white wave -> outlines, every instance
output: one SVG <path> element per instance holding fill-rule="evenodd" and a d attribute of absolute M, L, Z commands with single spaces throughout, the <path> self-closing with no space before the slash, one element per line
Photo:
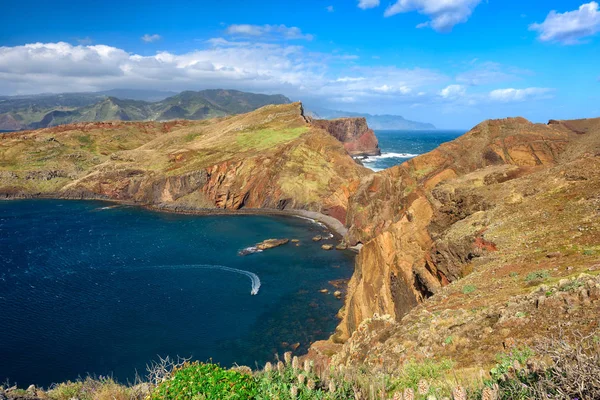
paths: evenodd
<path fill-rule="evenodd" d="M 316 219 L 311 218 L 299 215 L 295 215 L 293 216 L 302 219 L 307 220 L 315 224 L 321 226 L 319 227 L 327 228 L 327 226 L 321 222 L 316 220 Z"/>
<path fill-rule="evenodd" d="M 385 153 L 385 152 L 378 156 L 370 156 L 366 159 L 361 162 L 365 163 L 369 163 L 376 162 L 376 160 L 380 159 L 395 158 L 412 158 L 417 156 L 420 154 L 404 153 L 397 153 L 393 152 Z"/>
<path fill-rule="evenodd" d="M 156 266 L 152 268 L 167 269 L 194 268 L 203 269 L 213 269 L 236 273 L 244 275 L 250 278 L 251 282 L 251 295 L 257 295 L 261 286 L 261 282 L 259 278 L 256 274 L 249 271 L 242 270 L 219 265 L 197 264 L 188 264 L 184 265 L 176 265 Z"/>
<path fill-rule="evenodd" d="M 258 248 L 254 246 L 250 246 L 239 251 L 238 254 L 238 255 L 243 256 L 250 254 L 261 252 L 264 250 L 258 249 Z"/>

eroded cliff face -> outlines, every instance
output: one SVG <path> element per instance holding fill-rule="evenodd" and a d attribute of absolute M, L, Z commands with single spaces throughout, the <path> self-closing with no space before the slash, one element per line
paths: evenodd
<path fill-rule="evenodd" d="M 349 231 L 347 239 L 351 244 L 362 243 L 363 247 L 357 257 L 355 273 L 351 279 L 344 309 L 342 313 L 343 319 L 333 340 L 346 341 L 362 322 L 374 314 L 387 315 L 398 322 L 414 307 L 435 294 L 450 283 L 464 277 L 472 271 L 472 260 L 503 249 L 490 237 L 490 227 L 501 221 L 490 217 L 492 211 L 505 201 L 517 202 L 528 193 L 510 194 L 515 197 L 506 200 L 501 187 L 504 183 L 539 172 L 585 155 L 592 156 L 598 147 L 600 130 L 584 135 L 573 128 L 576 124 L 554 123 L 548 125 L 534 124 L 520 118 L 484 122 L 463 136 L 431 152 L 413 159 L 401 165 L 364 178 L 351 198 L 348 216 Z M 585 125 L 597 129 L 594 121 Z"/>
<path fill-rule="evenodd" d="M 358 181 L 371 172 L 353 161 L 340 141 L 324 130 L 310 124 L 304 116 L 300 102 L 286 105 L 268 106 L 247 114 L 205 121 L 180 121 L 168 123 L 111 123 L 77 124 L 36 131 L 10 134 L 0 139 L 0 165 L 3 178 L 0 182 L 0 191 L 7 196 L 30 196 L 42 195 L 75 198 L 102 198 L 127 201 L 177 210 L 192 210 L 202 208 L 240 209 L 244 208 L 303 209 L 325 213 L 345 223 L 349 197 Z"/>
<path fill-rule="evenodd" d="M 378 144 L 378 141 L 374 133 L 368 126 L 365 118 L 342 118 L 331 120 L 313 120 L 312 124 L 327 131 L 334 137 L 343 143 L 345 148 L 351 156 L 376 156 L 381 154 Z"/>

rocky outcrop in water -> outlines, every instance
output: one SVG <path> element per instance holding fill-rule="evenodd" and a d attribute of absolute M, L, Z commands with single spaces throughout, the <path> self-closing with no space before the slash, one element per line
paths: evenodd
<path fill-rule="evenodd" d="M 358 118 L 344 118 L 329 120 L 312 120 L 313 125 L 325 130 L 344 144 L 344 146 L 350 155 L 355 156 L 377 156 L 381 154 L 378 144 L 378 141 L 374 133 L 368 126 L 365 118 L 360 117 Z"/>

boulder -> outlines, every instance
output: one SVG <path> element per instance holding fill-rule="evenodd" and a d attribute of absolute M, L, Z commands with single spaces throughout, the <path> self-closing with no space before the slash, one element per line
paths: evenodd
<path fill-rule="evenodd" d="M 287 244 L 289 241 L 289 239 L 268 239 L 261 242 L 256 245 L 257 249 L 261 250 L 265 250 L 277 247 L 283 245 Z"/>
<path fill-rule="evenodd" d="M 320 247 L 324 250 L 332 250 L 334 246 L 330 244 L 324 244 Z"/>
<path fill-rule="evenodd" d="M 324 238 L 320 235 L 316 235 L 318 236 L 315 236 L 311 239 L 316 242 L 319 241 L 320 241 Z"/>

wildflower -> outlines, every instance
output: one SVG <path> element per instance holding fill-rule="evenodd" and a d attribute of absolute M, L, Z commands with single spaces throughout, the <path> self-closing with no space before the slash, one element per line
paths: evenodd
<path fill-rule="evenodd" d="M 311 362 L 307 359 L 305 359 L 304 362 L 304 370 L 306 373 L 310 373 L 311 371 Z"/>
<path fill-rule="evenodd" d="M 306 375 L 302 374 L 299 374 L 298 377 L 298 381 L 300 385 L 303 385 L 304 384 L 306 379 Z"/>
<path fill-rule="evenodd" d="M 278 361 L 277 365 L 277 369 L 280 374 L 283 374 L 285 367 L 283 363 L 284 362 Z"/>
<path fill-rule="evenodd" d="M 292 357 L 292 352 L 289 351 L 284 353 L 284 359 L 286 364 L 289 365 L 291 363 Z"/>
<path fill-rule="evenodd" d="M 307 388 L 312 391 L 313 390 L 315 389 L 316 385 L 314 381 L 315 380 L 309 379 L 307 383 Z"/>
<path fill-rule="evenodd" d="M 264 370 L 265 372 L 270 373 L 273 369 L 272 363 L 271 362 L 267 362 L 265 365 Z"/>
<path fill-rule="evenodd" d="M 333 394 L 334 393 L 336 392 L 336 386 L 334 382 L 332 381 L 330 381 L 329 386 L 329 392 Z"/>
<path fill-rule="evenodd" d="M 295 399 L 297 397 L 298 393 L 298 388 L 296 386 L 292 386 L 290 390 L 290 392 L 292 399 Z"/>
<path fill-rule="evenodd" d="M 467 400 L 467 394 L 466 390 L 462 387 L 460 386 L 458 386 L 454 388 L 452 392 L 454 400 Z"/>
<path fill-rule="evenodd" d="M 403 396 L 404 400 L 414 400 L 415 396 L 414 390 L 412 388 L 408 388 L 404 390 L 404 394 Z"/>
<path fill-rule="evenodd" d="M 294 370 L 295 371 L 299 369 L 299 360 L 297 356 L 294 356 L 292 360 L 292 367 Z"/>
<path fill-rule="evenodd" d="M 429 391 L 429 384 L 426 380 L 422 379 L 421 379 L 418 384 L 418 394 L 423 395 L 427 394 Z"/>

